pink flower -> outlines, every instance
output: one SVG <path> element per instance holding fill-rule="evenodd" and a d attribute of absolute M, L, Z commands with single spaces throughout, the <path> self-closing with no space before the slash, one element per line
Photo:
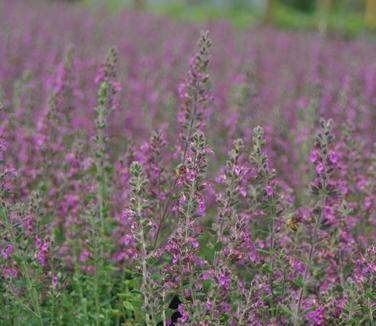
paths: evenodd
<path fill-rule="evenodd" d="M 318 308 L 308 313 L 306 316 L 309 325 L 323 325 L 325 322 L 325 312 L 324 308 L 320 307 L 318 307 Z"/>
<path fill-rule="evenodd" d="M 172 263 L 175 264 L 177 264 L 179 260 L 179 256 L 175 254 L 174 254 L 172 259 Z"/>
<path fill-rule="evenodd" d="M 324 170 L 324 166 L 322 162 L 319 162 L 316 166 L 316 173 L 319 175 L 321 175 Z"/>
<path fill-rule="evenodd" d="M 55 289 L 56 289 L 56 288 L 58 284 L 58 276 L 56 275 L 55 274 L 52 278 L 52 288 Z"/>
<path fill-rule="evenodd" d="M 234 172 L 236 175 L 240 175 L 241 171 L 241 167 L 237 165 L 234 167 Z"/>
<path fill-rule="evenodd" d="M 191 238 L 191 243 L 193 247 L 193 248 L 197 249 L 199 247 L 199 243 L 197 239 L 193 238 Z"/>
<path fill-rule="evenodd" d="M 231 281 L 228 276 L 227 276 L 223 273 L 221 273 L 219 277 L 219 284 L 226 290 L 228 290 L 230 287 L 230 283 Z"/>
<path fill-rule="evenodd" d="M 318 152 L 315 150 L 311 152 L 310 159 L 311 162 L 314 163 L 317 161 L 319 156 L 318 157 Z"/>
<path fill-rule="evenodd" d="M 11 278 L 16 278 L 18 273 L 18 269 L 14 268 L 10 268 L 6 267 L 5 269 L 4 267 L 3 274 L 4 278 L 8 278 L 13 279 Z"/>
<path fill-rule="evenodd" d="M 372 206 L 374 201 L 373 200 L 371 196 L 367 196 L 366 198 L 365 196 L 364 202 L 364 206 L 366 210 L 369 210 Z"/>
<path fill-rule="evenodd" d="M 13 254 L 14 250 L 13 245 L 11 244 L 9 244 L 5 249 L 2 254 L 2 256 L 6 259 L 8 258 Z"/>
<path fill-rule="evenodd" d="M 242 187 L 242 189 L 241 187 L 239 191 L 240 193 L 240 194 L 242 197 L 246 197 L 247 195 L 247 190 L 246 189 Z"/>
<path fill-rule="evenodd" d="M 329 151 L 328 157 L 330 161 L 334 164 L 336 164 L 338 161 L 338 155 L 335 151 L 331 150 L 332 151 Z"/>
<path fill-rule="evenodd" d="M 90 255 L 90 252 L 88 250 L 84 249 L 81 253 L 79 259 L 81 263 L 82 261 L 82 263 L 86 261 L 88 257 L 89 259 Z"/>
<path fill-rule="evenodd" d="M 192 295 L 190 290 L 188 289 L 184 289 L 184 295 L 186 298 L 190 298 Z"/>
<path fill-rule="evenodd" d="M 205 201 L 201 198 L 199 201 L 198 207 L 197 210 L 197 215 L 201 217 L 205 215 L 206 208 Z"/>
<path fill-rule="evenodd" d="M 212 274 L 210 271 L 206 271 L 201 275 L 203 276 L 201 276 L 203 280 L 206 280 L 210 278 Z"/>
<path fill-rule="evenodd" d="M 266 186 L 266 192 L 269 197 L 273 195 L 273 189 L 272 184 L 271 186 L 270 184 Z"/>
<path fill-rule="evenodd" d="M 181 316 L 178 320 L 180 323 L 186 323 L 188 321 L 189 317 L 188 311 L 187 310 L 184 304 L 180 304 L 178 307 L 178 311 L 180 312 Z"/>

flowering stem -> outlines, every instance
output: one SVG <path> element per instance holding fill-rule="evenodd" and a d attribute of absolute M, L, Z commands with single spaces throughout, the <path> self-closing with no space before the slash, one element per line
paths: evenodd
<path fill-rule="evenodd" d="M 209 50 L 211 46 L 211 42 L 207 31 L 201 33 L 201 36 L 198 43 L 199 50 L 194 57 L 194 63 L 191 69 L 188 73 L 186 86 L 190 95 L 184 105 L 186 110 L 185 114 L 189 113 L 187 119 L 183 124 L 183 128 L 187 130 L 182 160 L 181 164 L 184 164 L 186 159 L 187 153 L 193 132 L 197 129 L 202 118 L 202 112 L 198 112 L 200 103 L 205 107 L 203 103 L 207 101 L 205 89 L 207 89 L 207 76 L 202 79 L 199 76 L 205 72 L 208 66 L 210 59 Z M 172 200 L 172 196 L 175 192 L 178 180 L 178 176 L 176 176 L 172 189 L 169 194 L 158 228 L 155 238 L 154 244 L 154 248 L 156 247 L 161 228 L 166 218 Z"/>
<path fill-rule="evenodd" d="M 274 303 L 273 284 L 273 279 L 274 251 L 274 247 L 275 225 L 274 227 L 275 221 L 275 214 L 276 216 L 275 209 L 275 204 L 272 196 L 271 204 L 272 208 L 271 219 L 270 242 L 270 269 L 269 280 L 271 295 L 271 301 L 270 299 L 271 307 Z M 271 312 L 274 317 L 275 310 L 273 308 Z"/>
<path fill-rule="evenodd" d="M 172 201 L 172 194 L 174 194 L 176 189 L 178 180 L 178 176 L 176 176 L 173 184 L 172 189 L 169 193 L 169 194 L 165 207 L 161 216 L 160 222 L 157 230 L 153 246 L 154 250 L 155 249 L 157 244 L 160 233 L 160 231 L 165 220 Z M 183 158 L 180 164 L 184 164 L 186 159 L 190 138 L 192 137 L 192 133 L 194 121 L 194 118 L 196 114 L 196 94 L 194 97 L 194 113 L 190 122 L 189 128 L 185 144 L 185 146 L 183 154 Z"/>
<path fill-rule="evenodd" d="M 250 287 L 249 292 L 246 299 L 245 307 L 248 307 L 251 299 L 252 293 L 252 287 L 251 289 Z M 247 311 L 247 309 L 243 309 L 243 311 L 240 316 L 239 321 L 239 323 L 237 324 L 241 325 L 243 324 L 243 320 Z"/>
<path fill-rule="evenodd" d="M 147 282 L 148 278 L 147 267 L 147 259 L 146 261 L 147 254 L 146 241 L 144 233 L 144 228 L 141 222 L 140 231 L 141 253 L 142 277 L 143 275 L 142 281 L 142 285 L 144 300 L 144 304 L 146 308 L 146 311 L 150 308 L 149 295 L 146 282 Z M 155 325 L 155 322 L 153 316 L 146 312 L 145 315 L 146 319 L 146 325 L 151 326 Z M 138 199 L 137 206 L 137 214 L 141 221 L 142 217 L 142 204 L 140 201 L 139 197 L 137 197 Z"/>
<path fill-rule="evenodd" d="M 22 274 L 26 280 L 26 284 L 29 296 L 34 309 L 33 314 L 37 317 L 39 325 L 42 326 L 44 325 L 41 313 L 39 300 L 38 295 L 30 277 L 27 265 L 24 259 L 21 259 L 20 265 Z M 13 231 L 13 226 L 9 225 L 8 220 L 8 214 L 3 206 L 1 210 L 3 213 L 2 219 L 4 223 L 8 230 L 7 230 L 11 238 L 11 240 L 15 253 L 19 257 L 21 257 L 21 253 L 17 244 L 18 242 L 15 235 Z"/>
<path fill-rule="evenodd" d="M 322 204 L 320 215 L 316 220 L 314 231 L 310 239 L 310 244 L 311 244 L 308 257 L 307 266 L 305 269 L 303 276 L 303 285 L 299 292 L 298 299 L 298 301 L 294 318 L 294 326 L 298 326 L 299 324 L 300 312 L 303 295 L 304 292 L 306 288 L 306 283 L 308 275 L 308 273 L 311 268 L 313 258 L 315 249 L 315 245 L 317 241 L 318 229 L 320 225 L 323 218 L 324 210 L 325 206 L 326 196 L 323 196 L 321 206 Z"/>
<path fill-rule="evenodd" d="M 163 307 L 162 312 L 162 321 L 163 325 L 161 326 L 167 326 L 167 321 L 165 307 Z M 165 295 L 165 290 L 163 290 L 162 293 L 162 298 L 163 304 L 165 303 L 165 299 L 166 293 Z"/>

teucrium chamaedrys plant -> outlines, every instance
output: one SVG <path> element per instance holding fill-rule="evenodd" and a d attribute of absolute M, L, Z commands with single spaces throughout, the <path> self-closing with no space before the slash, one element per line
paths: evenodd
<path fill-rule="evenodd" d="M 294 325 L 300 324 L 302 300 L 310 277 L 315 274 L 314 264 L 317 247 L 319 247 L 321 242 L 320 239 L 321 229 L 325 220 L 327 211 L 331 206 L 331 198 L 337 195 L 335 185 L 332 178 L 334 171 L 336 160 L 336 154 L 332 149 L 334 138 L 332 131 L 332 121 L 320 120 L 320 130 L 316 137 L 314 147 L 311 158 L 315 168 L 315 178 L 311 185 L 311 191 L 314 201 L 312 228 L 309 238 L 308 254 L 305 260 L 306 266 L 303 275 L 301 288 L 298 293 L 294 316 Z"/>
<path fill-rule="evenodd" d="M 141 274 L 141 290 L 144 302 L 143 309 L 146 325 L 155 325 L 162 314 L 163 306 L 163 301 L 157 299 L 158 294 L 156 286 L 153 280 L 153 272 L 150 267 L 149 247 L 148 235 L 152 226 L 152 221 L 147 217 L 146 210 L 150 204 L 146 196 L 146 192 L 147 180 L 143 173 L 141 164 L 136 161 L 132 163 L 130 169 L 131 177 L 129 181 L 131 188 L 131 192 L 129 195 L 129 206 L 124 213 L 129 222 L 132 234 L 138 250 L 138 256 L 136 260 L 139 269 L 137 273 Z M 164 324 L 167 322 L 164 319 Z"/>
<path fill-rule="evenodd" d="M 374 323 L 375 253 L 375 159 L 373 154 L 376 89 L 376 73 L 373 60 L 376 45 L 363 39 L 324 41 L 312 33 L 269 31 L 237 31 L 225 23 L 210 23 L 211 36 L 216 41 L 213 47 L 207 31 L 202 33 L 184 79 L 180 82 L 196 31 L 196 27 L 140 13 L 113 16 L 59 3 L 35 3 L 31 1 L 4 1 L 0 3 L 0 169 L 0 325 L 162 325 L 353 325 Z M 112 48 L 98 72 L 98 60 L 113 42 L 120 52 Z M 320 124 L 320 117 L 333 118 L 333 124 L 324 119 Z M 312 178 L 310 192 L 303 191 Z M 359 64 L 348 67 L 349 59 Z M 124 81 L 121 92 L 118 80 Z"/>
<path fill-rule="evenodd" d="M 169 212 L 172 198 L 175 194 L 179 176 L 179 170 L 184 171 L 187 155 L 192 137 L 196 131 L 204 129 L 205 124 L 204 119 L 207 107 L 211 97 L 209 91 L 209 77 L 207 70 L 210 60 L 210 52 L 211 42 L 208 31 L 203 31 L 198 42 L 198 52 L 192 58 L 190 62 L 190 68 L 184 81 L 179 87 L 179 93 L 181 101 L 181 107 L 178 115 L 178 119 L 180 127 L 179 134 L 179 138 L 180 142 L 177 143 L 177 156 L 180 163 L 177 169 L 177 175 L 172 184 L 169 196 L 163 209 L 155 240 L 155 244 L 157 244 L 158 238 L 165 219 Z"/>

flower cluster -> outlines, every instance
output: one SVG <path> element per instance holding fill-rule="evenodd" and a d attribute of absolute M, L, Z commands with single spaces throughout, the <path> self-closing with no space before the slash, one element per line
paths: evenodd
<path fill-rule="evenodd" d="M 197 27 L 137 12 L 112 15 L 57 3 L 6 1 L 0 5 L 0 214 L 0 325 L 104 325 L 191 325 L 198 326 L 221 325 L 373 325 L 375 321 L 376 155 L 375 135 L 376 71 L 374 67 L 375 45 L 362 39 L 342 41 L 339 37 L 328 42 L 317 35 L 273 30 L 240 31 L 215 21 L 200 35 L 196 51 L 191 60 L 192 35 L 197 35 Z M 104 63 L 100 59 L 109 47 Z M 359 63 L 349 67 L 349 60 Z"/>

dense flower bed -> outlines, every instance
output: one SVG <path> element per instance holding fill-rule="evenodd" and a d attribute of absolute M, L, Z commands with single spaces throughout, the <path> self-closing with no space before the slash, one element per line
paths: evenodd
<path fill-rule="evenodd" d="M 113 16 L 94 10 L 58 4 L 17 1 L 0 1 L 0 314 L 0 325 L 373 325 L 375 316 L 376 221 L 376 44 L 360 38 L 350 41 L 311 34 L 270 30 L 236 31 L 224 22 L 211 23 L 201 35 L 197 27 L 140 13 L 123 13 Z"/>

